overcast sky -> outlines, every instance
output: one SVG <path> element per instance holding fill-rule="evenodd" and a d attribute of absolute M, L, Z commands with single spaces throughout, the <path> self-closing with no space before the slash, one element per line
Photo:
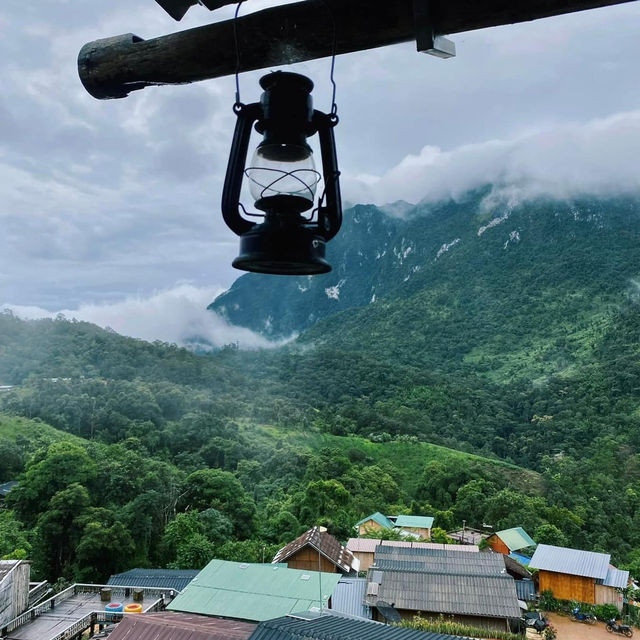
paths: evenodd
<path fill-rule="evenodd" d="M 77 77 L 76 57 L 84 42 L 131 31 L 145 39 L 232 16 L 233 6 L 212 13 L 194 6 L 181 23 L 173 22 L 153 0 L 1 0 L 0 11 L 0 308 L 10 307 L 28 317 L 61 311 L 140 337 L 179 341 L 188 327 L 198 326 L 216 342 L 229 342 L 229 329 L 201 309 L 241 274 L 229 266 L 237 251 L 237 239 L 221 221 L 219 202 L 233 126 L 233 78 L 182 86 L 144 89 L 123 100 L 99 101 L 87 95 Z M 349 202 L 385 202 L 453 197 L 469 188 L 489 181 L 527 193 L 615 192 L 639 189 L 640 111 L 640 2 L 631 3 L 519 25 L 454 35 L 458 56 L 447 61 L 416 53 L 412 44 L 338 57 L 336 68 L 340 124 L 336 131 L 344 197 Z M 315 106 L 326 111 L 330 103 L 328 59 L 290 67 L 313 78 Z M 240 76 L 242 98 L 246 103 L 259 97 L 258 72 Z M 243 5 L 242 12 L 282 3 L 250 0 Z"/>

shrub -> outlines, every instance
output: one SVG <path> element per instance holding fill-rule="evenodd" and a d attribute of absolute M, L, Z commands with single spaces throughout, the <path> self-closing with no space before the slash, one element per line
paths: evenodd
<path fill-rule="evenodd" d="M 620 617 L 620 613 L 615 605 L 609 604 L 603 604 L 594 606 L 594 613 L 599 620 L 607 621 L 613 618 L 617 619 Z"/>
<path fill-rule="evenodd" d="M 539 606 L 542 610 L 556 612 L 562 610 L 561 602 L 555 599 L 551 590 L 543 590 L 540 596 Z"/>
<path fill-rule="evenodd" d="M 441 615 L 436 619 L 428 619 L 422 618 L 418 615 L 411 620 L 403 620 L 398 626 L 424 631 L 457 636 L 464 636 L 468 638 L 485 638 L 489 635 L 496 640 L 522 640 L 522 635 L 501 631 L 489 631 L 484 628 L 473 627 L 459 623 L 451 619 L 448 619 Z"/>

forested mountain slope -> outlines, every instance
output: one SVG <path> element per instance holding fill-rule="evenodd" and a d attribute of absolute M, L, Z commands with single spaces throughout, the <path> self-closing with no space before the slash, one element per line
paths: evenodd
<path fill-rule="evenodd" d="M 494 380 L 535 379 L 589 360 L 596 344 L 606 331 L 612 314 L 640 294 L 640 199 L 628 197 L 601 199 L 586 197 L 569 201 L 541 199 L 515 204 L 490 198 L 489 188 L 468 194 L 460 201 L 414 207 L 404 219 L 392 218 L 373 206 L 358 206 L 345 213 L 345 230 L 327 247 L 335 270 L 322 276 L 303 278 L 277 278 L 252 274 L 244 275 L 209 307 L 232 322 L 278 338 L 311 328 L 321 318 L 332 317 L 305 336 L 307 341 L 363 351 L 437 371 L 466 370 L 490 375 Z M 339 312 L 360 307 L 360 311 L 344 315 Z"/>

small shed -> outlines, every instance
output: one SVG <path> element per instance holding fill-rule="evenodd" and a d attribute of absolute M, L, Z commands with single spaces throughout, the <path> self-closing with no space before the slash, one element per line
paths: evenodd
<path fill-rule="evenodd" d="M 281 548 L 273 558 L 273 563 L 286 563 L 289 568 L 347 574 L 358 571 L 360 564 L 351 551 L 330 534 L 322 527 L 313 527 L 293 541 Z"/>
<path fill-rule="evenodd" d="M 556 599 L 577 601 L 592 604 L 614 604 L 621 611 L 623 602 L 622 594 L 618 590 L 627 587 L 629 579 L 628 571 L 618 570 L 610 564 L 610 555 L 606 554 L 549 545 L 539 544 L 529 564 L 530 568 L 538 569 L 539 591 L 550 590 Z"/>
<path fill-rule="evenodd" d="M 379 512 L 376 512 L 368 516 L 356 523 L 354 527 L 358 530 L 358 535 L 365 535 L 371 532 L 388 529 L 390 530 L 394 528 L 394 523 L 386 516 Z"/>
<path fill-rule="evenodd" d="M 507 555 L 513 552 L 529 547 L 535 546 L 535 542 L 526 532 L 522 527 L 515 527 L 513 528 L 504 530 L 493 533 L 487 538 L 487 542 L 494 551 Z"/>
<path fill-rule="evenodd" d="M 430 539 L 434 518 L 429 516 L 400 515 L 396 517 L 394 528 L 401 531 L 406 532 L 410 535 L 414 535 L 423 539 Z"/>

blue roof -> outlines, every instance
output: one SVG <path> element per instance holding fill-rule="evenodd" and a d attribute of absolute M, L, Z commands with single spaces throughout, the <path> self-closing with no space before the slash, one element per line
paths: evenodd
<path fill-rule="evenodd" d="M 128 571 L 110 576 L 107 584 L 114 586 L 147 587 L 153 587 L 173 589 L 177 591 L 181 591 L 199 574 L 198 570 L 144 569 L 146 568 L 136 568 Z"/>
<path fill-rule="evenodd" d="M 365 578 L 343 578 L 337 585 L 331 599 L 331 610 L 360 618 L 370 619 L 372 615 L 369 607 L 363 604 L 366 596 L 366 586 L 367 582 Z"/>
<path fill-rule="evenodd" d="M 537 548 L 529 563 L 530 568 L 572 575 L 595 578 L 602 580 L 606 579 L 609 569 L 610 555 L 606 554 L 541 544 Z"/>
<path fill-rule="evenodd" d="M 512 552 L 507 556 L 512 559 L 515 560 L 524 566 L 528 566 L 531 559 L 531 558 L 522 554 L 516 552 Z"/>

